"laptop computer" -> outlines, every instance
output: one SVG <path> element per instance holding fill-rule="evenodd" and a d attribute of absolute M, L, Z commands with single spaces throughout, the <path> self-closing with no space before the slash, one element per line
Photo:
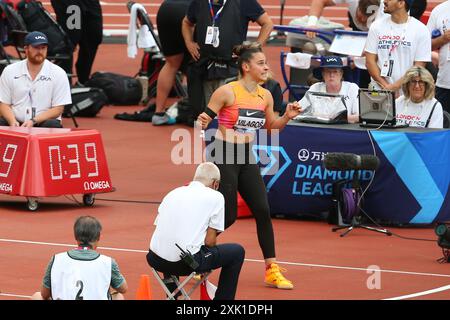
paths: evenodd
<path fill-rule="evenodd" d="M 307 91 L 305 95 L 307 103 L 301 106 L 304 110 L 301 114 L 294 118 L 294 120 L 301 122 L 321 124 L 328 124 L 347 123 L 347 108 L 345 102 L 344 96 L 337 94 L 332 94 L 319 92 Z"/>
<path fill-rule="evenodd" d="M 396 124 L 395 97 L 395 92 L 388 90 L 381 90 L 377 91 L 365 89 L 359 89 L 359 110 L 360 126 L 363 127 L 375 128 L 379 127 L 388 128 L 403 128 L 409 126 L 404 124 Z"/>

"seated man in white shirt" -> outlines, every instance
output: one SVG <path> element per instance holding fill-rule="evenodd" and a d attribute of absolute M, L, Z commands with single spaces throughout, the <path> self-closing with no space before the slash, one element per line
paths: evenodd
<path fill-rule="evenodd" d="M 222 268 L 214 300 L 234 300 L 241 268 L 244 260 L 245 252 L 243 247 L 238 244 L 216 244 L 217 233 L 224 231 L 224 196 L 217 191 L 220 181 L 220 172 L 215 164 L 209 162 L 198 165 L 193 181 L 187 186 L 177 188 L 167 194 L 158 209 L 158 214 L 155 221 L 156 227 L 150 242 L 150 248 L 147 257 L 147 261 L 150 266 L 166 275 L 175 275 L 180 276 L 189 275 L 194 271 L 201 273 L 215 269 Z M 180 246 L 185 251 L 192 252 L 194 260 L 200 265 L 194 270 L 180 258 L 181 251 L 176 245 Z"/>
<path fill-rule="evenodd" d="M 402 90 L 404 94 L 395 100 L 396 112 L 396 121 L 400 124 L 407 124 L 412 127 L 435 128 L 443 128 L 443 109 L 441 103 L 434 97 L 435 93 L 435 86 L 433 78 L 428 70 L 420 66 L 414 66 L 407 71 L 403 79 Z"/>
<path fill-rule="evenodd" d="M 61 128 L 61 116 L 65 105 L 71 104 L 71 94 L 70 87 L 66 72 L 61 68 L 46 59 L 48 46 L 48 40 L 45 34 L 35 31 L 30 33 L 25 37 L 24 44 L 26 59 L 7 66 L 4 70 L 0 77 L 0 126 L 44 127 Z"/>
<path fill-rule="evenodd" d="M 354 83 L 343 81 L 343 63 L 341 58 L 337 56 L 323 56 L 321 59 L 320 68 L 315 70 L 314 71 L 314 76 L 323 82 L 314 83 L 307 91 L 334 94 L 338 94 L 343 96 L 347 110 L 347 119 L 349 123 L 355 123 L 359 121 L 359 116 L 358 97 L 359 87 Z M 321 106 L 315 106 L 314 115 L 324 117 L 334 112 L 330 109 L 331 105 L 323 105 Z M 307 93 L 305 95 L 299 102 L 299 103 L 303 110 L 307 111 L 310 104 L 308 100 Z"/>

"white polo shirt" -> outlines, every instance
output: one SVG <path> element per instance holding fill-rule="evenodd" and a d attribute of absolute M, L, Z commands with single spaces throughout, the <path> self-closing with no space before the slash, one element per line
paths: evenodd
<path fill-rule="evenodd" d="M 71 97 L 70 86 L 66 72 L 60 67 L 47 60 L 46 59 L 39 73 L 33 81 L 28 71 L 26 59 L 7 66 L 4 70 L 0 77 L 0 101 L 11 106 L 17 121 L 23 122 L 32 118 L 32 108 L 35 108 L 35 116 L 53 107 L 71 104 Z M 59 121 L 62 118 L 58 117 Z"/>
<path fill-rule="evenodd" d="M 193 254 L 197 253 L 204 242 L 208 227 L 221 231 L 224 231 L 224 196 L 219 192 L 207 187 L 200 182 L 194 181 L 187 186 L 176 188 L 165 196 L 158 210 L 158 215 L 155 220 L 156 228 L 150 242 L 150 249 L 161 258 L 173 262 L 179 261 L 181 251 L 174 245 L 177 244 L 184 250 L 188 250 Z"/>

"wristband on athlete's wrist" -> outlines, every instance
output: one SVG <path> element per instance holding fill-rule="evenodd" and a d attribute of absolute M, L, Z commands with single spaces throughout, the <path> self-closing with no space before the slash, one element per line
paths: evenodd
<path fill-rule="evenodd" d="M 206 107 L 204 112 L 212 119 L 214 119 L 217 115 L 217 113 L 216 113 L 208 107 Z"/>

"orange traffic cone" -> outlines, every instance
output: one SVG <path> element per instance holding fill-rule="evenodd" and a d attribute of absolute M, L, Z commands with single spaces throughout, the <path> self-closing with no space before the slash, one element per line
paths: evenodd
<path fill-rule="evenodd" d="M 148 275 L 141 275 L 136 295 L 136 300 L 151 300 L 152 298 L 151 288 L 150 281 L 150 276 Z"/>

